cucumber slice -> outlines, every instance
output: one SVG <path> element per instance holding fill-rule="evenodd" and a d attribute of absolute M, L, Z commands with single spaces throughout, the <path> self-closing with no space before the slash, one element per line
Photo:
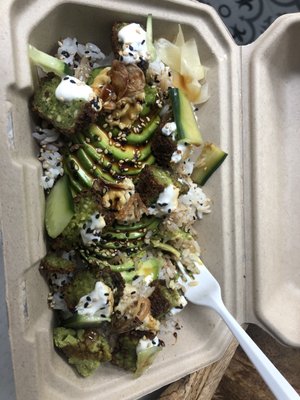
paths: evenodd
<path fill-rule="evenodd" d="M 156 58 L 156 52 L 155 48 L 153 44 L 153 33 L 152 18 L 152 14 L 148 14 L 147 18 L 146 27 L 146 39 L 147 49 L 150 55 L 150 61 L 154 61 Z"/>
<path fill-rule="evenodd" d="M 172 103 L 173 112 L 177 130 L 176 138 L 178 142 L 184 142 L 198 146 L 202 144 L 203 142 L 202 136 L 196 121 L 192 106 L 190 102 L 185 95 L 180 89 L 176 88 L 169 88 L 169 93 Z"/>
<path fill-rule="evenodd" d="M 69 66 L 61 60 L 60 60 L 41 51 L 29 44 L 28 51 L 30 60 L 36 65 L 40 66 L 46 73 L 51 72 L 63 78 L 65 75 L 73 75 L 73 73 Z"/>
<path fill-rule="evenodd" d="M 67 175 L 65 175 L 58 180 L 52 189 L 46 200 L 45 218 L 45 222 L 46 228 L 48 234 L 51 238 L 55 238 L 62 233 L 70 221 L 74 214 L 74 210 L 72 194 L 70 189 Z"/>
<path fill-rule="evenodd" d="M 227 153 L 226 153 L 214 144 L 210 143 L 205 143 L 201 152 L 195 164 L 195 167 L 191 176 L 192 180 L 198 185 L 200 186 L 204 185 L 209 178 L 213 173 L 223 162 L 227 156 Z"/>

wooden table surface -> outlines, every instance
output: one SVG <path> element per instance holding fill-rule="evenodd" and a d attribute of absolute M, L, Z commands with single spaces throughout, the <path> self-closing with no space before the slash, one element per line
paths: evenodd
<path fill-rule="evenodd" d="M 175 382 L 167 387 L 160 396 L 158 400 L 274 400 L 273 396 L 241 348 L 240 348 L 235 340 L 233 340 L 222 358 L 217 362 L 190 375 Z M 274 339 L 260 328 L 254 325 L 249 325 L 247 332 L 296 390 L 300 395 L 300 348 L 293 348 L 285 346 Z"/>

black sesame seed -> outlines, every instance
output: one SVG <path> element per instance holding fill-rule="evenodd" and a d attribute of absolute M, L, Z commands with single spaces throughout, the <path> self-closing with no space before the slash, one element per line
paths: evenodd
<path fill-rule="evenodd" d="M 132 291 L 131 294 L 131 295 L 136 294 L 136 291 Z"/>
<path fill-rule="evenodd" d="M 84 305 L 84 308 L 87 308 L 89 304 L 87 301 Z"/>
<path fill-rule="evenodd" d="M 91 297 L 89 295 L 88 297 L 87 295 L 86 300 L 90 302 L 91 301 Z"/>
<path fill-rule="evenodd" d="M 72 79 L 70 79 L 70 81 L 71 83 L 76 84 L 76 82 Z"/>
<path fill-rule="evenodd" d="M 109 293 L 104 293 L 105 296 L 109 296 Z"/>
<path fill-rule="evenodd" d="M 168 209 L 168 213 L 171 213 L 171 209 Z"/>
<path fill-rule="evenodd" d="M 86 229 L 86 223 L 84 223 L 83 228 L 84 229 Z"/>
<path fill-rule="evenodd" d="M 100 215 L 101 214 L 96 214 L 95 218 L 98 219 L 99 219 Z"/>
<path fill-rule="evenodd" d="M 100 315 L 102 318 L 106 318 L 106 315 L 105 314 L 101 314 Z"/>
<path fill-rule="evenodd" d="M 130 45 L 129 44 L 129 48 L 132 52 L 134 50 L 132 46 Z"/>
<path fill-rule="evenodd" d="M 129 52 L 129 55 L 133 57 L 133 53 Z"/>
<path fill-rule="evenodd" d="M 67 51 L 63 50 L 65 51 L 62 51 L 61 53 L 64 57 L 68 58 L 70 55 Z"/>
<path fill-rule="evenodd" d="M 142 46 L 145 42 L 145 40 L 144 40 L 141 42 Z"/>
<path fill-rule="evenodd" d="M 70 78 L 67 76 L 62 79 L 64 80 L 68 80 Z"/>
<path fill-rule="evenodd" d="M 87 50 L 86 49 L 85 54 L 89 54 L 89 51 Z"/>
<path fill-rule="evenodd" d="M 156 343 L 156 341 L 154 340 L 152 340 L 152 344 L 155 345 Z"/>

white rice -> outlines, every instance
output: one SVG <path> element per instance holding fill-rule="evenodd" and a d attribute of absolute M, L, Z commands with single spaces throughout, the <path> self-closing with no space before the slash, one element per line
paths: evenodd
<path fill-rule="evenodd" d="M 89 61 L 91 68 L 96 68 L 105 65 L 110 65 L 112 60 L 112 55 L 107 56 L 103 53 L 99 47 L 94 44 L 89 42 L 84 45 L 79 43 L 76 38 L 67 37 L 58 43 L 59 45 L 57 52 L 57 58 L 63 61 L 71 67 L 76 68 L 80 65 L 80 59 L 84 57 L 89 59 Z"/>

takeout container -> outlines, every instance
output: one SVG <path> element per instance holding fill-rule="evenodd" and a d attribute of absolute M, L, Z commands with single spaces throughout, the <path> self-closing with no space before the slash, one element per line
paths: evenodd
<path fill-rule="evenodd" d="M 29 42 L 45 52 L 53 52 L 58 39 L 68 36 L 76 37 L 82 42 L 94 42 L 107 54 L 110 50 L 110 28 L 113 21 L 133 21 L 145 23 L 147 13 L 153 13 L 155 38 L 163 36 L 172 39 L 177 32 L 177 22 L 181 23 L 186 37 L 196 38 L 202 62 L 209 68 L 210 99 L 197 111 L 204 138 L 219 145 L 230 154 L 220 169 L 203 188 L 213 201 L 212 212 L 197 225 L 203 260 L 221 283 L 225 304 L 241 323 L 253 322 L 261 326 L 287 345 L 300 346 L 300 269 L 300 235 L 298 198 L 300 194 L 299 128 L 300 58 L 297 45 L 300 35 L 300 14 L 280 17 L 255 43 L 245 47 L 238 47 L 215 12 L 209 7 L 196 2 L 179 0 L 100 0 L 74 1 L 6 0 L 0 4 L 1 20 L 1 141 L 0 145 L 1 203 L 1 224 L 5 269 L 7 307 L 9 319 L 9 331 L 17 397 L 24 400 L 107 399 L 135 399 L 221 358 L 232 337 L 223 323 L 211 310 L 189 305 L 178 318 L 181 328 L 176 341 L 171 332 L 163 337 L 167 345 L 157 358 L 152 368 L 136 381 L 130 374 L 110 366 L 102 366 L 93 377 L 82 379 L 53 349 L 51 331 L 54 315 L 47 308 L 48 288 L 37 268 L 46 250 L 43 222 L 44 196 L 39 183 L 41 168 L 37 159 L 38 148 L 31 136 L 33 126 L 28 108 L 28 100 L 33 91 L 33 75 L 27 56 L 27 46 Z"/>

